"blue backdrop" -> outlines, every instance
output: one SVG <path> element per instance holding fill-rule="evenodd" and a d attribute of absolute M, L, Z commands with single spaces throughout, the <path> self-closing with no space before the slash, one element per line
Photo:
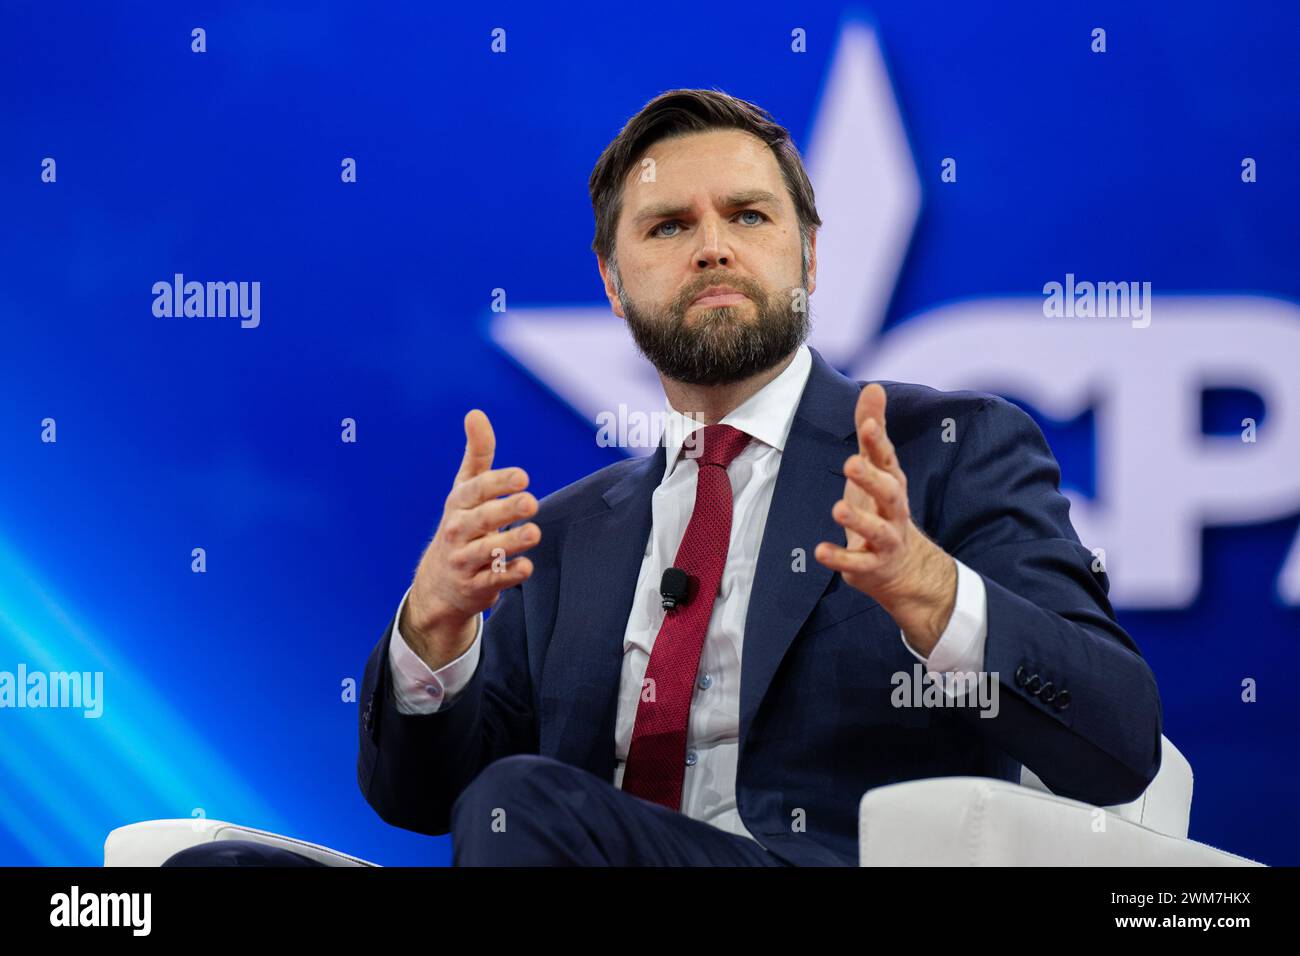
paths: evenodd
<path fill-rule="evenodd" d="M 1111 508 L 1111 551 L 1141 550 L 1124 515 L 1158 511 L 1164 495 L 1102 480 L 1123 456 L 1123 474 L 1151 474 L 1183 504 L 1174 514 L 1189 567 L 1116 603 L 1160 682 L 1167 732 L 1197 773 L 1190 836 L 1272 864 L 1300 864 L 1295 671 L 1300 599 L 1300 456 L 1284 439 L 1295 396 L 1261 370 L 1281 357 L 1300 369 L 1296 149 L 1300 142 L 1300 80 L 1294 48 L 1300 17 L 1294 4 L 877 3 L 869 9 L 756 2 L 727 12 L 696 4 L 446 7 L 429 4 L 74 4 L 5 0 L 0 32 L 0 669 L 103 671 L 103 711 L 0 709 L 0 864 L 99 864 L 107 831 L 134 820 L 202 815 L 288 833 L 388 864 L 446 863 L 450 842 L 390 828 L 369 809 L 356 786 L 357 706 L 347 692 L 405 590 L 461 457 L 463 412 L 481 406 L 496 426 L 499 463 L 524 465 L 540 496 L 626 454 L 597 444 L 579 369 L 536 342 L 603 315 L 603 330 L 623 334 L 601 295 L 586 182 L 599 151 L 646 101 L 669 87 L 718 87 L 768 108 L 812 154 L 829 271 L 851 272 L 854 229 L 876 237 L 864 287 L 812 305 L 820 335 L 846 331 L 829 351 L 847 372 L 864 368 L 912 322 L 983 322 L 1012 396 L 1039 418 L 1075 494 Z M 1195 340 L 1180 386 L 1200 410 L 1190 455 L 1216 437 L 1236 444 L 1242 418 L 1258 420 L 1260 458 L 1231 479 L 1188 475 L 1137 439 L 1107 446 L 1100 429 L 1108 373 L 1148 381 L 1126 355 L 1173 355 L 1137 329 L 1077 387 L 1097 401 L 1061 410 L 1014 386 L 1016 363 L 1041 363 L 1045 350 L 990 319 L 982 301 L 1040 308 L 1043 284 L 1066 277 L 1151 281 L 1157 299 L 1151 333 L 1189 313 L 1259 362 L 1237 362 L 1238 382 L 1196 372 L 1219 351 L 1213 333 Z M 153 286 L 179 273 L 198 281 L 260 282 L 259 322 L 155 316 Z M 1105 419 L 1141 414 L 1164 394 L 1129 391 Z M 1146 554 L 1112 573 L 1135 583 L 1159 556 Z M 857 165 L 834 131 L 884 158 Z M 997 387 L 995 372 L 948 384 Z M 612 347 L 593 332 L 589 364 Z M 356 442 L 341 441 L 343 419 L 356 421 Z M 936 364 L 932 383 L 964 373 Z M 511 308 L 492 311 L 498 288 Z"/>

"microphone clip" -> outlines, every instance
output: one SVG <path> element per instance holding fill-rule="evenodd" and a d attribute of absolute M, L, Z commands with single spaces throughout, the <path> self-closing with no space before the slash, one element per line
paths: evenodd
<path fill-rule="evenodd" d="M 663 572 L 661 580 L 660 591 L 663 609 L 672 610 L 679 606 L 689 603 L 691 578 L 689 574 L 680 568 L 670 567 Z"/>

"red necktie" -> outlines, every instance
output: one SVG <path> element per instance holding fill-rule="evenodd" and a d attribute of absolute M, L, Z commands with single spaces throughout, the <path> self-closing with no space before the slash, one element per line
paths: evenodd
<path fill-rule="evenodd" d="M 689 600 L 666 613 L 650 654 L 644 681 L 621 786 L 623 790 L 673 810 L 679 810 L 684 780 L 688 718 L 700 657 L 727 556 L 732 521 L 733 497 L 726 468 L 750 440 L 750 436 L 729 425 L 716 424 L 704 426 L 694 508 L 673 565 L 691 575 Z M 647 699 L 650 686 L 654 688 L 653 700 Z"/>

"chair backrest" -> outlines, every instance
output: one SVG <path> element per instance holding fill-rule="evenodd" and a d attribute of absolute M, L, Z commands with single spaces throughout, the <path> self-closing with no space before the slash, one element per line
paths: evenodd
<path fill-rule="evenodd" d="M 1158 832 L 1183 839 L 1187 838 L 1193 782 L 1193 774 L 1189 763 L 1168 738 L 1161 735 L 1161 766 L 1156 776 L 1141 796 L 1131 803 L 1103 808 L 1123 818 Z M 1049 793 L 1053 792 L 1027 767 L 1022 767 L 1021 785 Z"/>

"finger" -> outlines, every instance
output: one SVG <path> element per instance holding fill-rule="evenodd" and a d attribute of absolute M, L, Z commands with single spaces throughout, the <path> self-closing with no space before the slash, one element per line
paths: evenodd
<path fill-rule="evenodd" d="M 836 522 L 849 531 L 856 533 L 862 540 L 864 546 L 875 552 L 886 553 L 890 552 L 901 543 L 902 538 L 897 529 L 891 522 L 875 514 L 868 513 L 852 507 L 842 499 L 832 508 L 832 515 Z M 849 544 L 850 550 L 863 550 L 850 539 Z"/>
<path fill-rule="evenodd" d="M 854 481 L 846 474 L 845 487 L 843 497 L 852 505 L 874 513 L 877 509 L 876 501 L 861 485 Z M 846 473 L 849 465 L 846 461 L 845 469 Z"/>
<path fill-rule="evenodd" d="M 821 542 L 815 548 L 814 555 L 817 560 L 827 567 L 842 574 L 852 574 L 857 575 L 874 573 L 886 560 L 874 552 L 849 549 L 829 542 Z"/>
<path fill-rule="evenodd" d="M 451 508 L 469 509 L 502 495 L 525 490 L 530 478 L 522 468 L 511 467 L 489 470 L 456 484 L 448 496 L 446 504 Z"/>
<path fill-rule="evenodd" d="M 474 540 L 513 522 L 533 515 L 537 508 L 537 499 L 530 493 L 525 491 L 502 498 L 494 498 L 473 508 L 455 513 L 452 518 L 459 531 L 459 541 L 466 542 Z"/>
<path fill-rule="evenodd" d="M 852 504 L 861 506 L 861 499 L 864 494 L 872 503 L 872 510 L 888 520 L 895 520 L 909 514 L 905 492 L 903 486 L 895 475 L 875 465 L 861 456 L 854 455 L 847 460 L 844 467 L 846 477 L 851 486 L 860 490 L 861 495 L 846 498 Z"/>
<path fill-rule="evenodd" d="M 498 569 L 490 565 L 476 574 L 470 583 L 471 589 L 480 594 L 491 591 L 497 592 L 516 585 L 527 579 L 533 571 L 533 563 L 526 557 L 520 557 L 506 563 Z"/>
<path fill-rule="evenodd" d="M 865 455 L 878 467 L 892 474 L 904 485 L 906 480 L 898 460 L 893 444 L 886 431 L 876 423 L 874 419 L 867 419 L 859 433 L 860 443 L 868 449 Z"/>
<path fill-rule="evenodd" d="M 495 449 L 495 437 L 491 424 L 485 413 L 478 409 L 473 409 L 465 415 L 464 426 L 466 437 L 466 445 L 461 465 L 454 483 L 458 484 L 488 470 L 491 466 Z"/>
<path fill-rule="evenodd" d="M 855 424 L 859 440 L 859 453 L 865 455 L 869 454 L 863 436 L 863 427 L 868 420 L 875 420 L 884 431 L 886 398 L 884 388 L 877 383 L 870 383 L 861 390 L 855 408 Z"/>
<path fill-rule="evenodd" d="M 485 535 L 472 541 L 452 552 L 449 559 L 452 567 L 463 575 L 475 574 L 486 565 L 500 558 L 507 559 L 533 547 L 541 540 L 541 530 L 535 523 L 529 522 L 515 527 Z"/>

